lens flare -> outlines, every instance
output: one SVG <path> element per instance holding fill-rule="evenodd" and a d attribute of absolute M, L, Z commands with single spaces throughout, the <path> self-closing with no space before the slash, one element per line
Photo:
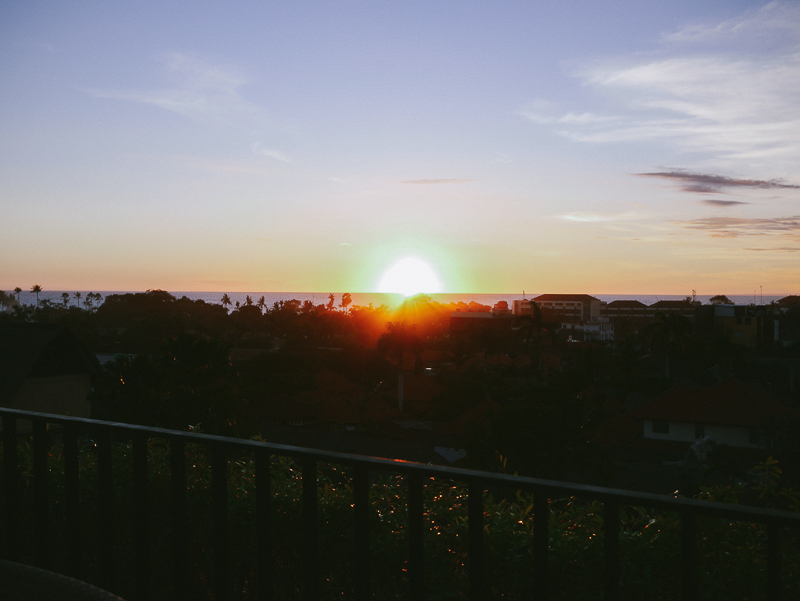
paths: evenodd
<path fill-rule="evenodd" d="M 442 286 L 436 274 L 430 265 L 421 259 L 413 258 L 405 258 L 393 264 L 385 271 L 376 290 L 383 293 L 400 293 L 407 297 L 420 293 L 437 293 L 442 291 Z"/>

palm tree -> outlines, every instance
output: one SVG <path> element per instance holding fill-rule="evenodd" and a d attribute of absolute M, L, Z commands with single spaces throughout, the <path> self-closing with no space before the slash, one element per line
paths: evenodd
<path fill-rule="evenodd" d="M 262 295 L 258 300 L 256 304 L 257 307 L 263 312 L 266 306 L 266 301 L 265 296 Z"/>
<path fill-rule="evenodd" d="M 61 295 L 64 307 L 66 308 L 69 302 L 70 294 L 65 292 Z"/>
<path fill-rule="evenodd" d="M 22 291 L 23 290 L 19 287 L 14 288 L 14 292 L 17 296 L 17 302 L 19 305 L 19 296 Z"/>
<path fill-rule="evenodd" d="M 251 306 L 253 305 L 253 301 L 251 297 L 252 296 L 247 295 L 246 297 L 245 304 L 247 306 Z"/>
<path fill-rule="evenodd" d="M 344 312 L 347 313 L 348 307 L 348 305 L 352 303 L 351 295 L 348 293 L 344 293 L 342 296 L 342 301 L 341 299 L 340 307 L 342 307 Z"/>
<path fill-rule="evenodd" d="M 84 301 L 84 306 L 87 310 L 91 308 L 94 300 L 94 294 L 93 292 L 88 292 Z"/>
<path fill-rule="evenodd" d="M 226 308 L 232 305 L 232 301 L 227 293 L 224 293 L 222 298 L 221 300 L 221 304 Z"/>
<path fill-rule="evenodd" d="M 31 291 L 31 292 L 36 294 L 37 302 L 37 307 L 39 304 L 39 293 L 42 292 L 42 288 L 39 284 L 32 286 Z"/>
<path fill-rule="evenodd" d="M 76 304 L 79 308 L 80 304 L 80 300 L 82 295 L 81 292 L 75 292 L 73 295 L 76 300 Z"/>

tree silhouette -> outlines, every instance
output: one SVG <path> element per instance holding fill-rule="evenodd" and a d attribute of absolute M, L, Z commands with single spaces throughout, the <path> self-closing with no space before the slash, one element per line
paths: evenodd
<path fill-rule="evenodd" d="M 15 287 L 14 290 L 14 292 L 17 296 L 17 302 L 19 305 L 19 296 L 22 291 L 23 290 L 19 287 Z"/>
<path fill-rule="evenodd" d="M 32 285 L 31 292 L 36 294 L 37 304 L 38 307 L 39 303 L 39 293 L 42 292 L 42 288 L 39 284 L 33 286 Z"/>
<path fill-rule="evenodd" d="M 232 301 L 227 293 L 224 293 L 222 298 L 221 301 L 222 306 L 226 308 L 232 305 Z"/>
<path fill-rule="evenodd" d="M 73 295 L 76 300 L 76 305 L 79 306 L 80 306 L 80 300 L 82 295 L 81 292 L 75 292 L 74 295 Z"/>
<path fill-rule="evenodd" d="M 328 311 L 332 311 L 334 309 L 335 303 L 335 297 L 333 293 L 330 293 L 328 297 L 329 301 L 326 306 Z"/>
<path fill-rule="evenodd" d="M 66 308 L 69 302 L 70 294 L 65 292 L 61 295 L 64 307 Z"/>
<path fill-rule="evenodd" d="M 91 309 L 92 306 L 94 301 L 94 293 L 92 292 L 88 292 L 84 300 L 84 306 L 87 310 Z"/>
<path fill-rule="evenodd" d="M 342 301 L 341 299 L 340 307 L 342 307 L 344 312 L 347 313 L 348 307 L 351 303 L 352 302 L 351 295 L 348 293 L 344 293 L 342 296 Z"/>
<path fill-rule="evenodd" d="M 735 304 L 725 295 L 717 295 L 709 299 L 709 304 Z"/>
<path fill-rule="evenodd" d="M 265 296 L 262 295 L 258 300 L 255 305 L 263 312 L 266 307 L 266 301 Z"/>

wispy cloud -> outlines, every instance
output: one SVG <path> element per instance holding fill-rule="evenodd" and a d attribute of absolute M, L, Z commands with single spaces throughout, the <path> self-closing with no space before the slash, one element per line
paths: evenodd
<path fill-rule="evenodd" d="M 664 172 L 640 173 L 635 175 L 646 177 L 659 178 L 678 184 L 681 190 L 685 192 L 708 194 L 718 194 L 730 189 L 800 189 L 800 185 L 788 184 L 781 179 L 763 180 L 734 178 L 711 174 L 695 173 L 679 170 Z"/>
<path fill-rule="evenodd" d="M 704 205 L 705 204 L 716 207 L 724 208 L 728 208 L 739 205 L 745 205 L 752 204 L 745 202 L 741 201 L 737 201 L 714 199 L 706 199 L 701 201 Z"/>
<path fill-rule="evenodd" d="M 746 35 L 751 42 L 759 42 L 773 45 L 776 41 L 775 37 L 792 39 L 800 33 L 800 23 L 797 18 L 798 6 L 792 3 L 774 1 L 755 11 L 751 11 L 735 19 L 731 19 L 712 26 L 704 24 L 691 24 L 676 32 L 664 34 L 664 41 L 688 43 L 716 43 L 735 37 Z"/>
<path fill-rule="evenodd" d="M 257 118 L 262 111 L 256 106 L 243 98 L 239 89 L 247 82 L 247 78 L 235 68 L 211 64 L 190 53 L 172 53 L 162 58 L 162 67 L 170 83 L 167 87 L 143 90 L 119 90 L 96 88 L 85 90 L 94 97 L 129 101 L 151 105 L 196 120 L 229 123 L 237 123 L 245 119 Z"/>
<path fill-rule="evenodd" d="M 474 179 L 421 179 L 417 180 L 406 180 L 399 182 L 405 184 L 457 184 L 470 183 L 478 181 Z"/>
<path fill-rule="evenodd" d="M 797 247 L 785 247 L 763 248 L 744 248 L 743 250 L 747 251 L 758 252 L 780 252 L 784 253 L 791 252 L 800 252 L 800 246 Z"/>
<path fill-rule="evenodd" d="M 605 115 L 590 111 L 559 113 L 551 103 L 539 100 L 520 112 L 534 123 L 553 126 L 562 135 L 577 141 L 600 143 L 635 141 L 663 141 L 685 151 L 709 153 L 728 162 L 739 162 L 785 171 L 797 165 L 800 149 L 800 3 L 775 2 L 759 11 L 743 15 L 739 19 L 712 26 L 694 26 L 667 36 L 659 59 L 624 58 L 588 68 L 579 75 L 586 86 L 621 101 L 614 114 Z"/>
<path fill-rule="evenodd" d="M 711 217 L 675 222 L 680 227 L 708 232 L 712 237 L 721 237 L 734 238 L 742 236 L 767 235 L 780 235 L 800 233 L 800 216 L 793 216 L 789 217 L 763 218 Z"/>
<path fill-rule="evenodd" d="M 281 162 L 292 163 L 291 158 L 283 152 L 278 150 L 265 148 L 259 143 L 254 143 L 252 146 L 252 151 L 259 156 L 264 156 Z"/>

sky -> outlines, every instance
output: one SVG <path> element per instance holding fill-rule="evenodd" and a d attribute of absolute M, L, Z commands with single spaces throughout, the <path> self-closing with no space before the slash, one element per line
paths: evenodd
<path fill-rule="evenodd" d="M 411 257 L 431 267 L 445 292 L 480 293 L 703 294 L 800 293 L 800 1 L 750 2 L 731 0 L 508 2 L 473 1 L 333 2 L 61 2 L 4 0 L 0 12 L 0 290 L 39 284 L 49 290 L 375 291 L 390 265 Z"/>

